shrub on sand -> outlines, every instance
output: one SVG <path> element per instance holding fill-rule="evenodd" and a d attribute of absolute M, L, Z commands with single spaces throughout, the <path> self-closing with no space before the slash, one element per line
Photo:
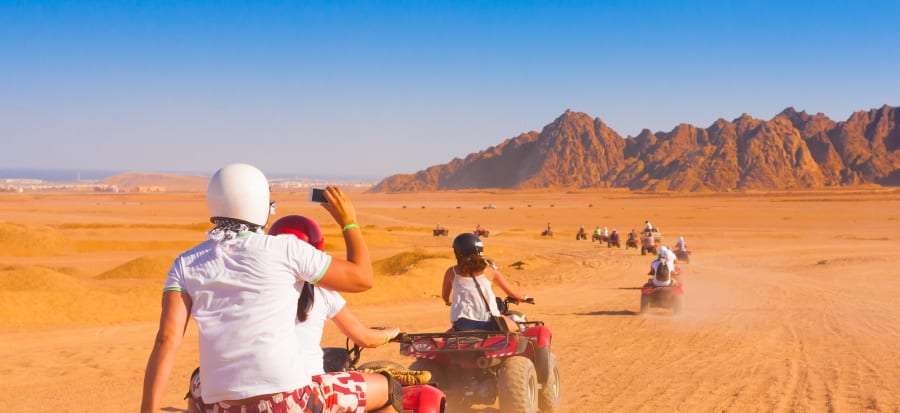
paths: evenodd
<path fill-rule="evenodd" d="M 377 273 L 388 275 L 399 275 L 407 272 L 416 266 L 420 262 L 424 260 L 436 258 L 448 258 L 447 254 L 430 253 L 421 249 L 416 249 L 411 251 L 405 251 L 383 259 L 374 262 L 373 265 Z"/>

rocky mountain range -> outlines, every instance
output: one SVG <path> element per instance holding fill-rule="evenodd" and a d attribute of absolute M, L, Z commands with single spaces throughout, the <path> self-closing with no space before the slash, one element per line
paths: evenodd
<path fill-rule="evenodd" d="M 813 115 L 789 107 L 768 121 L 745 115 L 731 121 L 720 119 L 705 129 L 683 123 L 668 132 L 653 132 L 645 129 L 636 136 L 624 138 L 598 118 L 568 110 L 541 130 L 524 133 L 485 150 L 410 174 L 400 174 L 386 178 L 371 190 L 378 192 L 399 192 L 486 188 L 628 188 L 637 190 L 670 191 L 782 190 L 865 184 L 900 185 L 900 108 L 885 105 L 877 109 L 855 112 L 846 121 L 836 122 L 821 113 Z"/>

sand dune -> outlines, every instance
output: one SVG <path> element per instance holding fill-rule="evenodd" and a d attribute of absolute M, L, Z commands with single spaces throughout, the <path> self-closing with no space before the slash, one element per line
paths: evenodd
<path fill-rule="evenodd" d="M 366 294 L 348 295 L 356 313 L 371 325 L 397 325 L 408 331 L 439 331 L 447 327 L 447 310 L 438 297 L 441 274 L 451 262 L 448 238 L 433 238 L 428 230 L 438 221 L 455 234 L 481 224 L 493 231 L 485 246 L 512 282 L 537 299 L 538 305 L 521 307 L 533 319 L 544 319 L 554 330 L 554 349 L 562 366 L 564 411 L 899 411 L 900 399 L 894 390 L 900 383 L 900 313 L 896 255 L 891 246 L 900 227 L 900 192 L 813 193 L 698 196 L 649 196 L 618 192 L 553 193 L 549 192 L 473 192 L 418 195 L 358 194 L 358 207 L 379 270 L 376 287 Z M 61 214 L 64 205 L 80 205 L 77 195 L 46 197 L 35 208 L 8 201 L 13 195 L 0 195 L 0 206 L 26 228 L 49 227 L 70 243 L 128 244 L 121 250 L 50 249 L 40 254 L 0 255 L 0 411 L 33 410 L 33 400 L 22 394 L 42 394 L 41 410 L 114 412 L 137 410 L 143 370 L 156 328 L 161 281 L 179 246 L 202 241 L 202 231 L 179 227 L 202 221 L 202 199 L 194 194 L 119 197 L 118 204 L 103 204 L 110 222 L 154 224 L 143 228 L 84 228 L 77 225 L 99 221 L 94 213 Z M 639 291 L 649 259 L 634 252 L 573 240 L 578 225 L 599 225 L 626 231 L 641 224 L 646 218 L 661 227 L 669 243 L 684 234 L 695 253 L 692 263 L 684 266 L 687 289 L 685 313 L 677 318 L 661 310 L 637 316 Z M 197 363 L 196 331 L 190 327 L 166 395 L 167 411 L 180 411 L 186 377 Z M 279 213 L 303 213 L 326 222 L 322 209 L 303 201 L 306 196 L 282 194 Z M 364 359 L 388 358 L 407 363 L 394 345 L 365 352 Z M 326 227 L 330 247 L 343 254 L 337 228 Z M 558 235 L 552 240 L 536 236 L 549 220 Z M 331 328 L 324 342 L 335 346 L 344 342 Z M 140 199 L 141 206 L 106 207 Z M 489 202 L 499 206 L 495 211 L 480 209 Z M 166 211 L 164 217 L 136 211 Z M 496 411 L 492 406 L 477 406 L 476 411 Z M 518 260 L 526 264 L 519 270 L 509 266 Z"/>

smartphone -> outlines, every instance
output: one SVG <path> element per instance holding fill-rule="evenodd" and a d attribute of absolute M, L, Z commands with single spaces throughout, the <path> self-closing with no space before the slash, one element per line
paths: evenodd
<path fill-rule="evenodd" d="M 311 201 L 313 202 L 322 203 L 326 203 L 328 202 L 325 196 L 325 190 L 323 189 L 316 188 L 312 188 L 311 193 Z"/>

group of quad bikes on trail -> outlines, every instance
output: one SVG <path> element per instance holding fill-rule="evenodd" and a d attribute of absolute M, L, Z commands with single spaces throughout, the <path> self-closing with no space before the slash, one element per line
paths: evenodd
<path fill-rule="evenodd" d="M 402 333 L 392 340 L 400 344 L 400 354 L 416 358 L 409 367 L 390 361 L 373 361 L 359 364 L 362 349 L 348 341 L 344 348 L 330 347 L 324 349 L 325 370 L 329 372 L 359 370 L 386 370 L 416 375 L 420 380 L 415 383 L 403 383 L 403 411 L 421 413 L 442 413 L 449 407 L 454 411 L 465 410 L 476 404 L 492 405 L 499 400 L 500 411 L 506 413 L 551 413 L 558 409 L 560 398 L 560 376 L 556 359 L 551 350 L 552 332 L 542 321 L 528 321 L 524 314 L 510 309 L 509 304 L 534 303 L 533 299 L 521 302 L 508 298 L 502 300 L 498 298 L 497 303 L 501 313 L 515 322 L 515 331 L 452 331 L 425 333 Z"/>

